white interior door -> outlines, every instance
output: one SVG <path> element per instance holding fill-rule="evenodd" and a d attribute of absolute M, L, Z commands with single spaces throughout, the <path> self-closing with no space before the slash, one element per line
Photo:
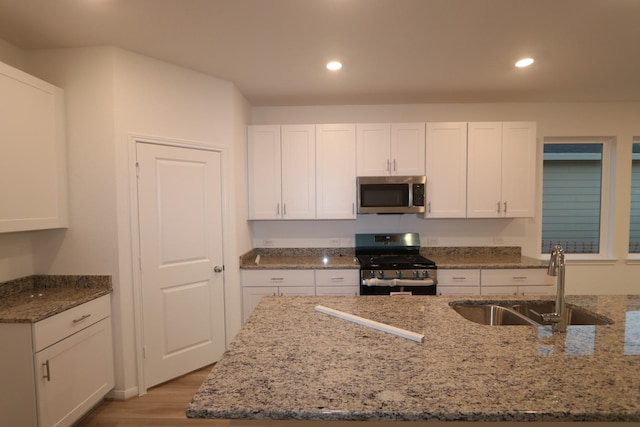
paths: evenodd
<path fill-rule="evenodd" d="M 225 349 L 223 260 L 222 251 L 221 156 L 219 152 L 142 143 L 137 143 L 139 219 L 143 318 L 144 387 L 150 387 L 216 361 Z"/>

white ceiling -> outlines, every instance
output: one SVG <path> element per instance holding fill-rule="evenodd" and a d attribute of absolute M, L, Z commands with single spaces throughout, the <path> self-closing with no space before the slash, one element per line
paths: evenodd
<path fill-rule="evenodd" d="M 640 0 L 0 0 L 0 38 L 24 50 L 102 45 L 112 45 L 160 59 L 234 82 L 252 105 L 386 104 L 393 103 L 540 101 L 640 101 Z M 512 65 L 523 56 L 533 56 L 537 62 L 527 69 L 517 69 Z M 344 69 L 330 73 L 323 67 L 329 59 L 343 60 Z"/>

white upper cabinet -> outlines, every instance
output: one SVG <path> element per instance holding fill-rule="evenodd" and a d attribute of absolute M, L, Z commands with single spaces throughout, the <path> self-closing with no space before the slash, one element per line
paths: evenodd
<path fill-rule="evenodd" d="M 425 175 L 425 123 L 396 123 L 392 124 L 357 124 L 357 176 L 382 176 L 393 175 L 402 176 Z"/>
<path fill-rule="evenodd" d="M 535 186 L 536 125 L 532 122 L 485 122 L 483 123 L 468 123 L 468 164 L 467 187 L 467 217 L 485 218 L 506 217 L 534 217 Z"/>
<path fill-rule="evenodd" d="M 0 226 L 0 232 L 10 232 L 68 227 L 66 158 L 66 149 L 64 125 L 64 103 L 63 90 L 5 64 L 0 63 L 0 183 Z"/>
<path fill-rule="evenodd" d="M 356 141 L 355 124 L 324 124 L 316 126 L 316 218 L 321 219 L 356 219 Z"/>
<path fill-rule="evenodd" d="M 249 219 L 315 219 L 315 127 L 311 125 L 266 125 L 264 126 L 250 126 L 248 132 L 248 175 L 249 197 Z"/>
<path fill-rule="evenodd" d="M 427 204 L 425 218 L 466 218 L 467 158 L 467 123 L 451 123 L 427 123 L 426 130 L 426 174 L 427 178 L 426 195 Z"/>

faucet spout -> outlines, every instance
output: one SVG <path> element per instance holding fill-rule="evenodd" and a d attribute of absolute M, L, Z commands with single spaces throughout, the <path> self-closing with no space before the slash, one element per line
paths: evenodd
<path fill-rule="evenodd" d="M 553 330 L 557 332 L 566 332 L 567 322 L 565 296 L 565 266 L 564 251 L 561 245 L 557 245 L 552 248 L 548 270 L 548 275 L 553 276 L 557 276 L 557 280 L 555 306 L 555 310 L 553 324 Z"/>

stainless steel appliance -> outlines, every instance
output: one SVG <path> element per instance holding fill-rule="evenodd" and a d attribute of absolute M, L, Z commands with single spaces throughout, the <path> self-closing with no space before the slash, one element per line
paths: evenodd
<path fill-rule="evenodd" d="M 416 213 L 425 212 L 425 192 L 426 176 L 384 176 L 380 177 L 357 177 L 357 196 L 358 206 L 357 213 L 362 214 L 374 213 L 391 214 Z"/>
<path fill-rule="evenodd" d="M 437 279 L 437 267 L 434 261 L 430 260 L 419 254 L 420 246 L 418 233 L 393 233 L 389 234 L 355 234 L 355 252 L 360 265 L 360 295 L 388 295 L 400 293 L 415 295 L 436 295 Z"/>

